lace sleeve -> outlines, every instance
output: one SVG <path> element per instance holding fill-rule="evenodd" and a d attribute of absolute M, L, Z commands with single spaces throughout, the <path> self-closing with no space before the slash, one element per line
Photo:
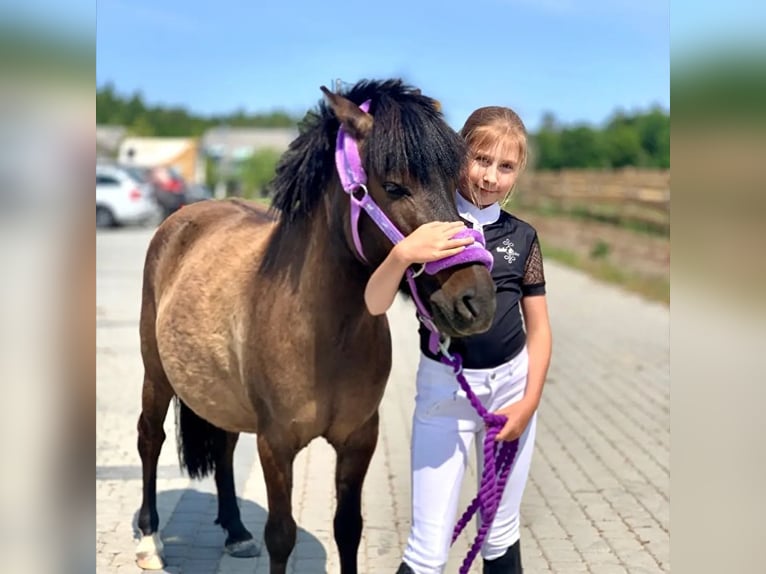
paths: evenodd
<path fill-rule="evenodd" d="M 525 266 L 522 286 L 524 295 L 545 294 L 545 280 L 542 255 L 537 235 L 533 240 Z"/>

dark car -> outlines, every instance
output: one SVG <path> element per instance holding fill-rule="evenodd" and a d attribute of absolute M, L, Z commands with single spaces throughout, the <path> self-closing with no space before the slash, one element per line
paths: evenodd
<path fill-rule="evenodd" d="M 192 203 L 207 200 L 213 198 L 213 193 L 206 185 L 192 183 L 187 185 L 186 198 L 188 203 Z"/>
<path fill-rule="evenodd" d="M 177 170 L 171 167 L 154 167 L 150 171 L 150 178 L 155 190 L 155 198 L 162 211 L 163 219 L 167 217 L 188 203 L 187 198 L 187 186 L 185 180 Z"/>

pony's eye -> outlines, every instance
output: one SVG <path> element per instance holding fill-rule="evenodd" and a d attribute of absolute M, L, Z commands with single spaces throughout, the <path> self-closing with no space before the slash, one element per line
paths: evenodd
<path fill-rule="evenodd" d="M 398 198 L 409 196 L 411 195 L 409 189 L 399 184 L 392 182 L 386 182 L 382 184 L 384 189 L 391 197 Z"/>

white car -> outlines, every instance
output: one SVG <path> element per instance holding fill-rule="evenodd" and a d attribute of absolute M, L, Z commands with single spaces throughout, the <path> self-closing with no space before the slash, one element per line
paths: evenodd
<path fill-rule="evenodd" d="M 113 227 L 121 225 L 145 223 L 157 217 L 159 209 L 154 197 L 152 185 L 142 177 L 141 171 L 115 165 L 96 165 L 96 227 Z"/>

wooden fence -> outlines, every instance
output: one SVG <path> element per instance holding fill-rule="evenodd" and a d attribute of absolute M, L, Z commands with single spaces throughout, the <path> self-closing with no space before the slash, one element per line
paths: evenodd
<path fill-rule="evenodd" d="M 669 233 L 670 221 L 670 170 L 649 170 L 625 169 L 608 171 L 582 170 L 564 170 L 557 172 L 527 171 L 519 180 L 513 203 L 522 209 L 532 209 L 542 213 L 567 214 L 620 224 L 638 226 L 662 233 Z"/>

